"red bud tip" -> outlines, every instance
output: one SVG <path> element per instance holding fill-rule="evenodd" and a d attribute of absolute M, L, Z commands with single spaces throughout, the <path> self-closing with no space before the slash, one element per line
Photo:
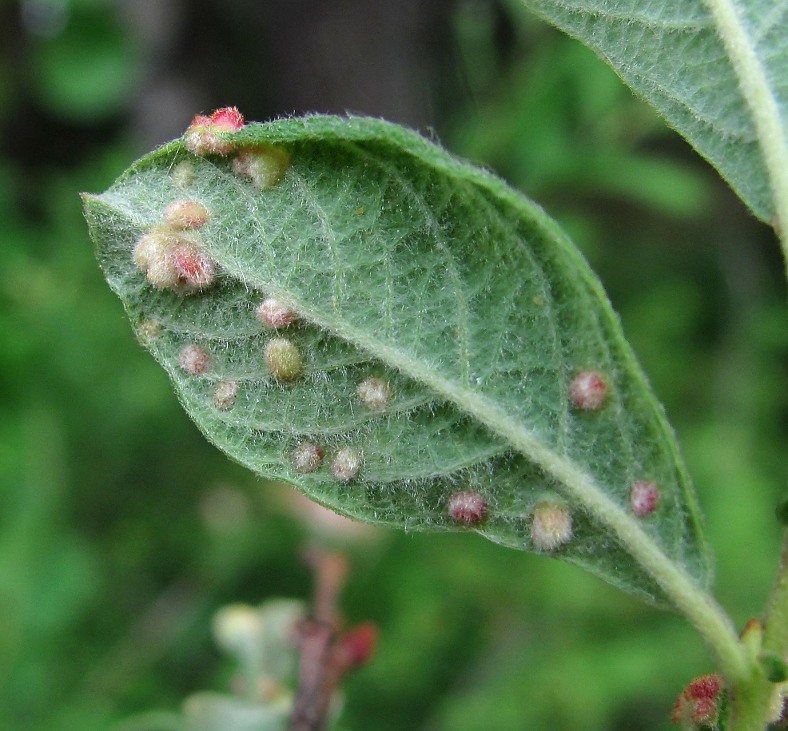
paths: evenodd
<path fill-rule="evenodd" d="M 350 667 L 358 667 L 368 662 L 373 655 L 377 642 L 378 632 L 376 626 L 370 622 L 366 622 L 348 631 L 339 638 L 339 645 Z"/>
<path fill-rule="evenodd" d="M 722 678 L 715 674 L 709 674 L 695 679 L 687 686 L 677 699 L 672 712 L 671 718 L 674 723 L 686 729 L 694 729 L 701 725 L 715 723 L 719 710 L 720 693 L 723 689 Z"/>

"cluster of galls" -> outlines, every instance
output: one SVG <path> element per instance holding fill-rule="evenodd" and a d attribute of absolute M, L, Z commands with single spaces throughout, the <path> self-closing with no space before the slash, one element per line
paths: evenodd
<path fill-rule="evenodd" d="M 141 237 L 134 248 L 133 259 L 152 286 L 185 294 L 200 292 L 214 284 L 216 265 L 203 251 L 196 232 L 209 222 L 209 212 L 199 201 L 178 199 L 164 210 L 161 224 Z M 184 136 L 184 146 L 197 156 L 232 156 L 232 171 L 261 189 L 269 188 L 279 182 L 289 165 L 289 156 L 285 151 L 266 145 L 243 145 L 228 137 L 243 128 L 246 121 L 236 107 L 215 110 L 210 116 L 196 115 Z M 534 506 L 531 518 L 531 539 L 536 550 L 552 551 L 570 541 L 573 535 L 571 514 L 561 498 L 545 497 Z M 277 382 L 286 383 L 298 380 L 304 373 L 304 361 L 298 346 L 288 338 L 277 334 L 266 342 L 263 357 L 268 371 Z M 576 375 L 569 386 L 569 400 L 576 410 L 588 412 L 600 411 L 608 400 L 608 383 L 601 373 L 589 369 Z M 470 527 L 480 525 L 488 516 L 488 504 L 483 496 L 471 490 L 455 492 L 448 501 L 448 511 L 453 520 Z M 256 308 L 255 314 L 263 325 L 277 331 L 287 328 L 298 321 L 298 315 L 287 303 L 270 296 Z M 384 411 L 391 402 L 392 392 L 388 381 L 370 376 L 357 386 L 358 399 L 371 411 Z M 644 518 L 656 510 L 661 493 L 655 482 L 643 480 L 635 483 L 630 490 L 630 510 L 636 517 Z M 349 482 L 357 476 L 362 466 L 361 452 L 346 446 L 337 451 L 332 462 L 332 472 L 339 482 Z M 310 442 L 302 442 L 291 452 L 291 462 L 296 472 L 307 473 L 315 471 L 322 465 L 325 450 Z M 210 369 L 210 356 L 202 346 L 190 343 L 180 350 L 179 364 L 186 373 L 197 377 Z M 235 381 L 220 381 L 214 389 L 214 405 L 221 410 L 232 409 L 239 391 Z M 189 163 L 181 163 L 172 174 L 175 184 L 187 188 L 194 176 Z"/>
<path fill-rule="evenodd" d="M 184 145 L 192 153 L 199 156 L 227 156 L 233 154 L 232 169 L 235 174 L 250 181 L 259 188 L 265 189 L 277 184 L 289 165 L 289 155 L 284 151 L 273 146 L 257 144 L 244 145 L 227 138 L 228 133 L 232 134 L 243 128 L 246 120 L 236 107 L 228 107 L 214 111 L 210 116 L 199 115 L 195 116 L 184 136 Z"/>
<path fill-rule="evenodd" d="M 564 500 L 557 496 L 546 495 L 535 504 L 530 514 L 530 536 L 534 549 L 541 551 L 554 551 L 570 541 L 573 536 L 572 516 Z M 582 412 L 597 412 L 604 408 L 608 399 L 608 383 L 602 374 L 588 369 L 576 375 L 569 385 L 568 396 L 573 408 Z M 448 513 L 455 522 L 470 527 L 480 526 L 487 519 L 489 512 L 487 500 L 479 493 L 469 490 L 455 492 L 448 501 Z M 639 518 L 645 518 L 653 513 L 660 501 L 660 490 L 654 481 L 642 480 L 634 483 L 630 489 L 629 501 L 632 514 Z"/>
<path fill-rule="evenodd" d="M 144 274 L 149 283 L 158 289 L 170 289 L 180 294 L 193 294 L 204 290 L 213 284 L 215 277 L 215 263 L 204 253 L 196 231 L 209 221 L 209 213 L 201 203 L 189 200 L 177 200 L 166 207 L 162 216 L 162 222 L 140 238 L 133 249 L 133 261 Z"/>

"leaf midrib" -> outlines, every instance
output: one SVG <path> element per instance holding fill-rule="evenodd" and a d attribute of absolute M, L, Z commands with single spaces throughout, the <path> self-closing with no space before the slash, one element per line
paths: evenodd
<path fill-rule="evenodd" d="M 727 52 L 755 127 L 771 186 L 775 212 L 783 228 L 782 238 L 787 260 L 788 256 L 788 233 L 784 230 L 788 223 L 788 144 L 775 94 L 769 82 L 765 68 L 762 64 L 746 30 L 733 0 L 703 0 L 712 16 L 719 36 Z"/>

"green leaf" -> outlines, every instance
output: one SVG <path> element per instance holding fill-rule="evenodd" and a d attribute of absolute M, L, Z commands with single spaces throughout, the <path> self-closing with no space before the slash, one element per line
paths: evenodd
<path fill-rule="evenodd" d="M 636 0 L 524 0 L 525 4 L 542 17 L 592 48 L 639 94 L 649 101 L 720 173 L 760 219 L 767 222 L 788 217 L 788 142 L 785 137 L 788 114 L 788 49 L 785 32 L 788 7 L 782 0 L 673 0 L 647 4 Z"/>
<path fill-rule="evenodd" d="M 233 158 L 194 156 L 177 140 L 144 157 L 101 196 L 85 196 L 86 215 L 108 283 L 122 299 L 138 336 L 167 371 L 186 410 L 212 442 L 258 474 L 292 483 L 323 505 L 362 520 L 420 530 L 474 529 L 497 543 L 523 550 L 540 550 L 582 566 L 622 588 L 661 603 L 674 583 L 705 586 L 710 574 L 693 493 L 666 420 L 635 361 L 602 288 L 579 253 L 541 209 L 486 172 L 462 162 L 410 131 L 375 119 L 312 117 L 249 125 L 225 138 L 239 145 L 272 145 L 289 155 L 290 165 L 279 182 L 263 190 L 233 172 Z M 217 264 L 217 282 L 200 293 L 184 294 L 182 287 L 155 289 L 131 257 L 142 235 L 162 230 L 165 207 L 184 198 L 201 203 L 210 214 L 207 224 L 186 234 Z M 263 357 L 268 341 L 284 336 L 300 350 L 304 369 L 288 382 L 274 378 Z M 570 401 L 570 383 L 589 369 L 604 375 L 608 396 L 599 410 L 580 410 Z M 533 538 L 534 517 L 545 503 L 571 515 L 572 535 L 559 531 L 552 546 Z M 287 303 L 302 319 L 276 335 L 254 315 L 260 301 L 272 295 Z M 487 502 L 484 519 L 467 525 L 449 515 L 451 495 L 470 490 Z M 630 488 L 639 481 L 655 482 L 662 494 L 656 511 L 638 519 L 630 507 Z M 295 469 L 292 451 L 306 440 L 325 450 L 325 461 L 312 473 Z M 358 451 L 361 469 L 344 482 L 333 475 L 332 461 L 345 446 Z M 356 388 L 370 376 L 385 382 L 389 399 L 369 407 Z M 182 349 L 196 345 L 208 357 L 181 365 Z"/>

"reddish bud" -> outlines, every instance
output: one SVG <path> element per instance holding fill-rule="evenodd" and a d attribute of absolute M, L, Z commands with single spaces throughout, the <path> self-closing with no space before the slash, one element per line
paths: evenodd
<path fill-rule="evenodd" d="M 302 442 L 295 447 L 291 453 L 291 462 L 295 470 L 301 473 L 310 473 L 316 471 L 322 464 L 324 457 L 324 450 L 317 445 L 311 442 Z"/>
<path fill-rule="evenodd" d="M 373 655 L 377 642 L 378 632 L 376 626 L 370 622 L 366 622 L 352 629 L 340 636 L 338 640 L 338 651 L 342 653 L 343 658 L 348 667 L 358 667 L 368 662 Z"/>
<path fill-rule="evenodd" d="M 281 301 L 275 298 L 267 298 L 258 306 L 255 312 L 258 319 L 265 325 L 274 329 L 281 329 L 287 327 L 299 319 L 297 314 Z"/>
<path fill-rule="evenodd" d="M 449 513 L 454 520 L 469 526 L 477 525 L 483 521 L 486 516 L 488 507 L 486 500 L 478 493 L 471 491 L 462 491 L 454 493 L 450 498 L 448 505 Z"/>
<path fill-rule="evenodd" d="M 390 402 L 392 397 L 392 392 L 388 382 L 380 378 L 370 377 L 361 382 L 357 388 L 357 394 L 366 407 L 374 411 L 384 411 Z"/>
<path fill-rule="evenodd" d="M 573 534 L 572 519 L 571 515 L 563 503 L 551 500 L 545 500 L 540 502 L 535 506 L 531 526 L 531 536 L 535 549 L 542 551 L 551 551 L 570 541 Z"/>
<path fill-rule="evenodd" d="M 716 722 L 719 710 L 720 695 L 723 689 L 722 677 L 715 674 L 709 674 L 695 679 L 684 689 L 675 702 L 671 717 L 672 721 L 686 729 L 694 729 L 701 725 L 712 724 Z"/>
<path fill-rule="evenodd" d="M 210 359 L 206 350 L 200 346 L 195 344 L 190 344 L 185 346 L 180 350 L 179 357 L 179 363 L 181 368 L 190 375 L 195 376 L 205 373 L 209 369 L 210 363 Z"/>
<path fill-rule="evenodd" d="M 653 513 L 659 503 L 660 497 L 660 490 L 654 482 L 648 481 L 639 481 L 633 484 L 630 494 L 630 506 L 633 514 L 638 517 L 646 517 Z"/>
<path fill-rule="evenodd" d="M 332 462 L 332 472 L 337 480 L 344 483 L 351 482 L 358 474 L 362 465 L 362 457 L 359 451 L 351 447 L 344 447 L 337 452 Z"/>
<path fill-rule="evenodd" d="M 576 376 L 570 384 L 569 395 L 571 400 L 575 407 L 582 410 L 591 411 L 600 409 L 603 405 L 607 396 L 608 386 L 601 374 L 595 371 L 585 371 Z"/>
<path fill-rule="evenodd" d="M 163 215 L 164 220 L 167 225 L 174 229 L 190 229 L 202 227 L 206 224 L 209 218 L 209 212 L 201 203 L 191 200 L 176 200 L 168 205 L 165 209 Z"/>

